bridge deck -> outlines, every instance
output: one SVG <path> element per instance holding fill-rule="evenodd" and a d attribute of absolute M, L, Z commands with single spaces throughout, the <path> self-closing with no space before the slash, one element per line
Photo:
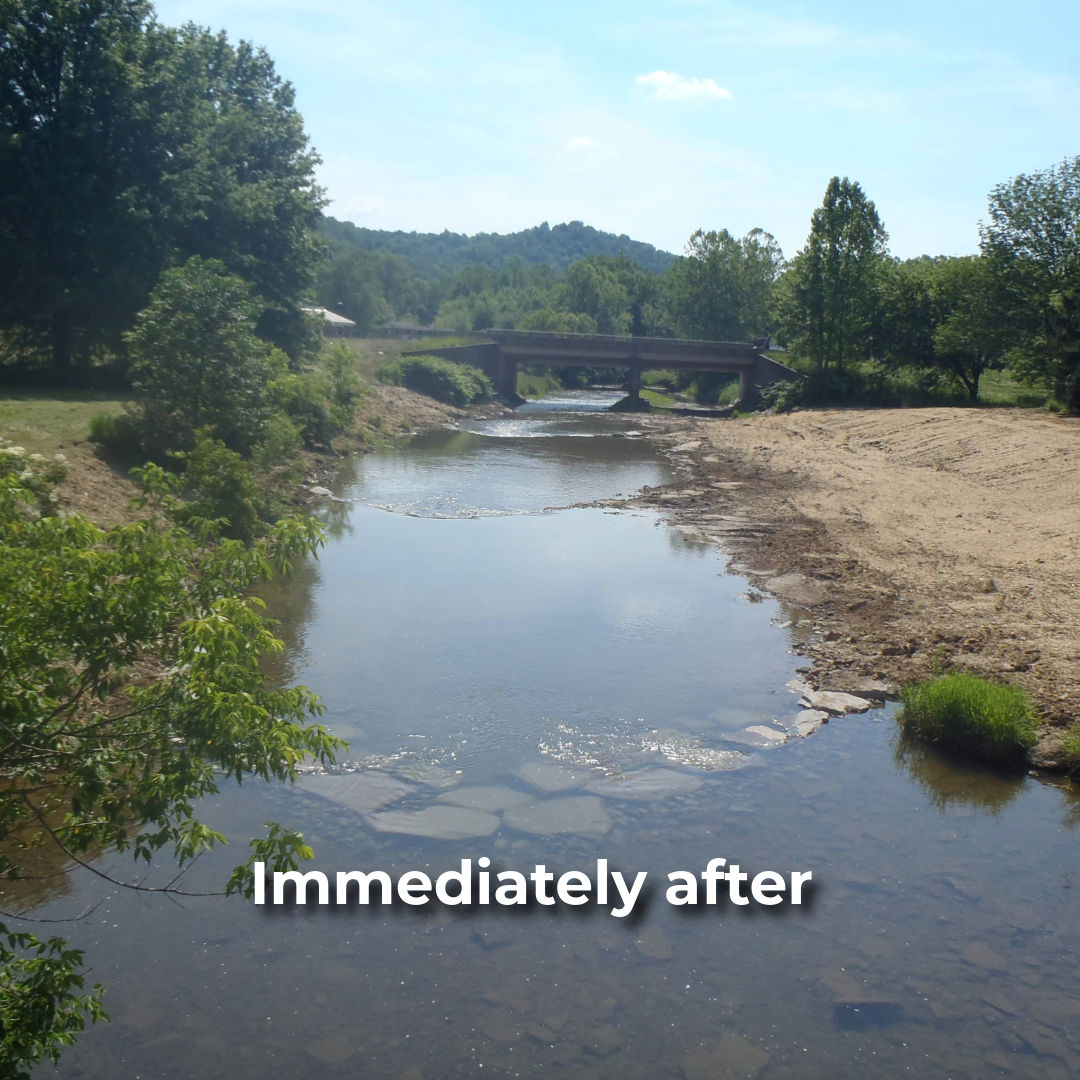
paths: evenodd
<path fill-rule="evenodd" d="M 517 331 L 495 329 L 486 331 L 486 335 L 501 346 L 503 356 L 527 363 L 577 360 L 614 366 L 638 365 L 649 367 L 736 370 L 755 368 L 762 357 L 757 345 L 746 342 L 725 342 L 626 336 Z"/>

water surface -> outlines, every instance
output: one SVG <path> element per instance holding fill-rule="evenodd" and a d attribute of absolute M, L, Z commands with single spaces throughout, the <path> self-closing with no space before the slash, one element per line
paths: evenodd
<path fill-rule="evenodd" d="M 63 1059 L 62 1076 L 287 1077 L 700 1077 L 1071 1076 L 1080 1064 L 1075 865 L 1077 807 L 1067 790 L 957 769 L 934 756 L 898 747 L 889 709 L 836 720 L 814 737 L 763 750 L 742 735 L 746 726 L 789 727 L 799 706 L 786 685 L 799 665 L 777 604 L 747 602 L 745 580 L 725 574 L 723 553 L 668 531 L 654 515 L 581 506 L 667 481 L 671 470 L 625 418 L 600 412 L 604 399 L 572 394 L 501 419 L 419 437 L 412 447 L 364 457 L 327 514 L 333 542 L 274 599 L 288 644 L 287 673 L 324 694 L 327 724 L 352 744 L 337 773 L 305 777 L 296 789 L 229 788 L 206 812 L 240 842 L 272 817 L 302 828 L 325 869 L 445 870 L 486 855 L 497 868 L 595 871 L 598 858 L 627 872 L 648 871 L 653 895 L 633 919 L 614 919 L 607 908 L 260 910 L 236 900 L 166 901 L 114 894 L 68 931 L 106 987 L 114 1023 L 89 1031 Z M 662 896 L 668 870 L 700 870 L 715 856 L 758 870 L 813 870 L 816 887 L 805 908 L 671 908 Z M 38 915 L 73 913 L 100 895 L 94 883 L 64 879 Z M 189 887 L 217 884 L 238 854 L 220 853 L 191 872 Z"/>

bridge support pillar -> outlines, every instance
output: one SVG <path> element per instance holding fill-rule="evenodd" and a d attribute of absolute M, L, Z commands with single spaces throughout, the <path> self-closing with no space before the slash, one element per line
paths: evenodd
<path fill-rule="evenodd" d="M 757 403 L 758 388 L 754 370 L 745 368 L 740 371 L 739 400 L 739 406 L 743 409 L 753 408 Z"/>
<path fill-rule="evenodd" d="M 630 399 L 634 402 L 640 402 L 641 378 L 642 372 L 640 364 L 632 362 L 629 369 L 628 387 Z"/>

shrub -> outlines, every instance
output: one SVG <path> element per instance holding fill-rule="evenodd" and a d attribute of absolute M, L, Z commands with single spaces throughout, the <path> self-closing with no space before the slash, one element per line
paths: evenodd
<path fill-rule="evenodd" d="M 253 448 L 252 459 L 257 466 L 264 469 L 271 469 L 291 459 L 303 447 L 303 437 L 297 426 L 286 416 L 276 412 L 267 422 L 258 443 Z"/>
<path fill-rule="evenodd" d="M 193 518 L 221 522 L 220 531 L 222 536 L 247 542 L 263 531 L 259 503 L 259 494 L 249 466 L 239 454 L 229 449 L 205 427 L 195 432 L 193 450 L 172 454 L 184 464 L 183 481 L 189 500 L 180 513 L 181 523 L 190 524 Z"/>
<path fill-rule="evenodd" d="M 840 371 L 816 371 L 799 380 L 777 382 L 764 387 L 760 390 L 759 409 L 775 409 L 782 412 L 799 407 L 911 407 L 968 403 L 966 396 L 958 394 L 941 371 L 932 369 L 888 368 L 872 360 Z"/>
<path fill-rule="evenodd" d="M 144 457 L 144 451 L 141 419 L 129 411 L 117 414 L 95 414 L 90 421 L 90 440 L 125 458 Z"/>
<path fill-rule="evenodd" d="M 272 354 L 269 346 L 254 334 L 254 320 L 259 306 L 246 282 L 228 272 L 222 262 L 192 257 L 182 266 L 164 271 L 148 302 L 125 337 L 132 354 L 131 383 L 140 404 L 143 430 L 148 444 L 164 450 L 183 450 L 192 447 L 195 430 L 208 425 L 232 449 L 249 452 L 271 412 L 266 391 L 277 369 L 288 361 L 282 354 Z"/>
<path fill-rule="evenodd" d="M 1002 763 L 1017 763 L 1036 741 L 1035 719 L 1027 694 L 1019 688 L 992 683 L 969 674 L 954 673 L 907 687 L 901 693 L 902 709 L 898 718 L 906 734 L 971 756 Z"/>
<path fill-rule="evenodd" d="M 494 388 L 489 378 L 476 368 L 451 362 L 436 356 L 419 355 L 403 357 L 378 369 L 375 376 L 382 382 L 400 385 L 448 404 L 464 407 L 475 401 L 488 399 L 494 396 Z"/>
<path fill-rule="evenodd" d="M 319 373 L 287 373 L 276 378 L 270 385 L 269 396 L 276 412 L 288 418 L 299 432 L 304 445 L 313 449 L 320 446 L 328 446 L 340 429 L 336 419 L 332 402 L 330 382 L 327 377 Z"/>
<path fill-rule="evenodd" d="M 34 499 L 38 516 L 50 516 L 56 513 L 59 501 L 57 489 L 66 477 L 68 472 L 67 459 L 62 453 L 47 457 L 38 453 L 28 453 L 25 448 L 13 444 L 6 439 L 0 438 L 0 480 L 11 479 Z"/>

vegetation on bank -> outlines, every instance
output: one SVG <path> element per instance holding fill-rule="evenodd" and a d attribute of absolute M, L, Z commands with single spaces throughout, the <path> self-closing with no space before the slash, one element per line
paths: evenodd
<path fill-rule="evenodd" d="M 30 0 L 7 6 L 0 58 L 0 261 L 8 272 L 0 299 L 0 377 L 6 384 L 98 392 L 92 434 L 113 459 L 136 467 L 143 502 L 131 521 L 106 529 L 58 508 L 56 491 L 65 463 L 5 445 L 0 457 L 0 703 L 0 878 L 18 878 L 33 847 L 50 844 L 76 863 L 100 851 L 171 852 L 181 867 L 224 838 L 194 818 L 194 800 L 215 790 L 219 775 L 289 779 L 305 754 L 326 761 L 340 745 L 314 722 L 319 702 L 306 688 L 275 686 L 261 661 L 281 648 L 250 587 L 322 542 L 314 522 L 288 516 L 274 491 L 294 486 L 303 452 L 325 451 L 352 432 L 363 393 L 358 370 L 379 364 L 383 377 L 459 405 L 491 395 L 482 374 L 429 357 L 359 359 L 354 343 L 325 346 L 319 322 L 302 311 L 312 300 L 349 316 L 366 332 L 390 316 L 469 331 L 490 327 L 743 340 L 775 338 L 815 377 L 790 394 L 884 396 L 909 385 L 930 396 L 959 392 L 976 401 L 986 373 L 1001 369 L 1074 411 L 1080 407 L 1080 158 L 995 187 L 978 257 L 894 261 L 873 204 L 853 180 L 832 178 L 804 248 L 789 262 L 767 231 L 696 230 L 679 260 L 581 225 L 531 230 L 507 258 L 490 237 L 467 245 L 445 233 L 440 258 L 425 265 L 412 239 L 390 242 L 327 224 L 329 251 L 319 239 L 323 195 L 292 91 L 263 50 L 196 27 L 166 28 L 144 0 Z M 0 926 L 0 1074 L 19 1077 L 69 1043 L 86 1020 L 102 1017 L 99 994 L 83 992 L 79 951 Z M 280 869 L 311 855 L 300 837 L 272 825 L 255 852 Z M 731 379 L 699 375 L 674 387 L 703 401 L 732 395 Z M 36 412 L 46 426 L 75 423 L 48 398 Z M 568 368 L 557 376 L 565 386 L 612 373 Z M 247 870 L 240 867 L 227 888 L 244 890 Z"/>
<path fill-rule="evenodd" d="M 475 402 L 489 400 L 494 397 L 494 388 L 489 378 L 476 368 L 428 355 L 412 355 L 401 357 L 378 368 L 375 375 L 379 381 L 402 386 L 456 407 L 465 407 Z"/>
<path fill-rule="evenodd" d="M 991 193 L 978 256 L 897 259 L 888 254 L 886 230 L 871 199 L 854 179 L 833 177 L 811 219 L 806 245 L 787 260 L 770 234 L 757 228 L 740 238 L 723 229 L 694 232 L 683 256 L 659 273 L 627 253 L 591 252 L 565 267 L 526 249 L 521 259 L 496 258 L 481 244 L 474 249 L 479 265 L 443 270 L 436 251 L 444 238 L 400 237 L 334 225 L 335 245 L 317 280 L 320 299 L 370 329 L 391 315 L 466 331 L 490 327 L 737 340 L 769 339 L 785 347 L 784 362 L 809 376 L 801 389 L 785 388 L 766 401 L 770 408 L 804 404 L 907 405 L 1002 401 L 1000 392 L 984 393 L 985 380 L 1005 371 L 1017 389 L 1007 400 L 1022 405 L 1054 403 L 1073 412 L 1080 407 L 1080 164 L 1080 158 L 999 184 Z M 716 386 L 699 376 L 679 388 L 700 402 L 713 400 Z"/>
<path fill-rule="evenodd" d="M 974 758 L 1002 764 L 1020 764 L 1027 751 L 1037 741 L 1035 716 L 1026 693 L 1020 688 L 993 683 L 970 674 L 952 673 L 907 687 L 901 691 L 902 708 L 898 720 L 907 735 Z"/>

